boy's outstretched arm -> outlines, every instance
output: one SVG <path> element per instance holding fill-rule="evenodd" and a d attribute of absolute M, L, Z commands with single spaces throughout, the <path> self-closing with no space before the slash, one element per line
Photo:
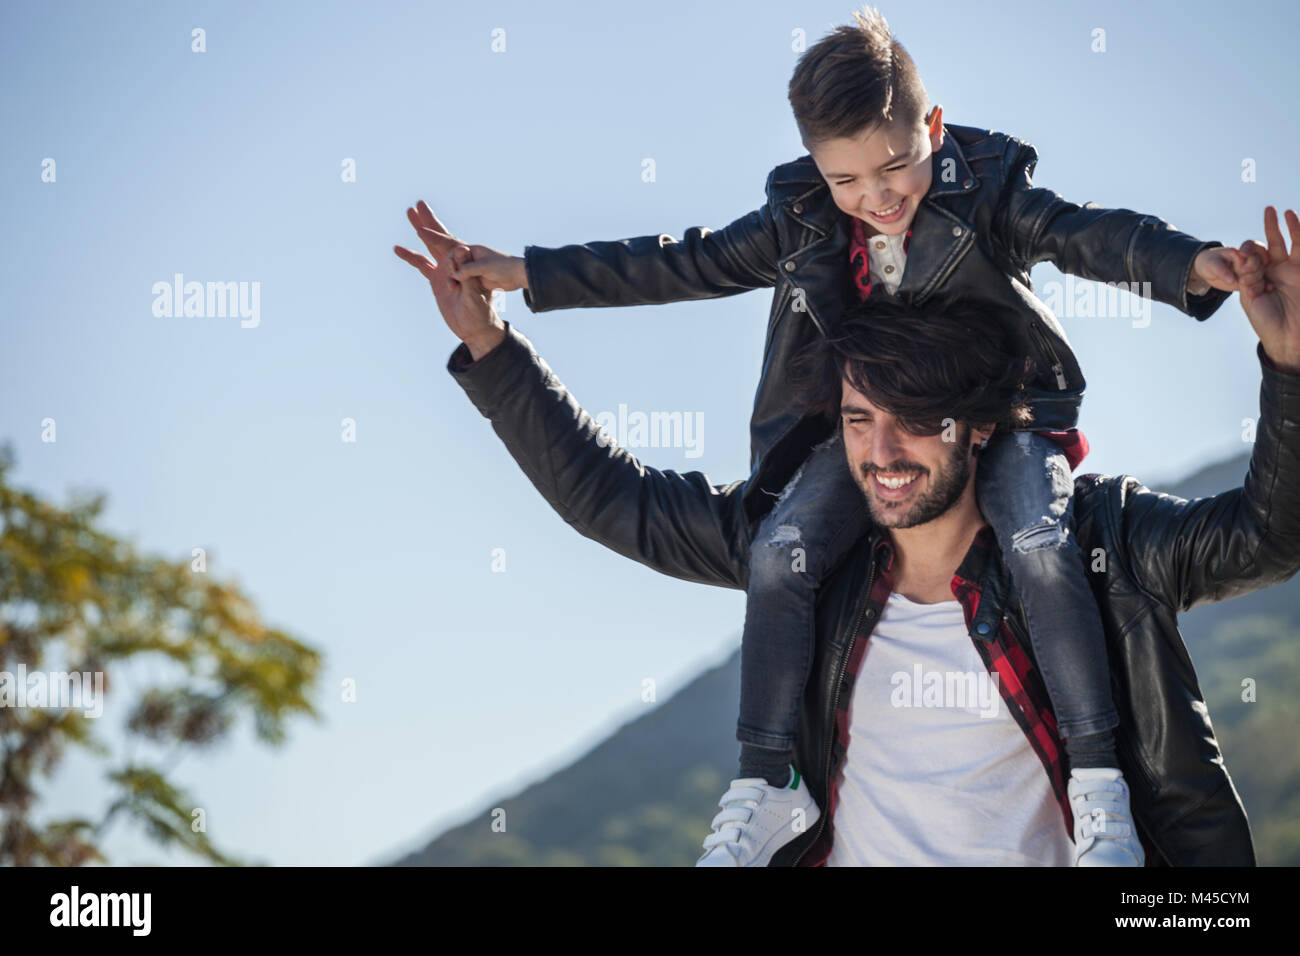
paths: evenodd
<path fill-rule="evenodd" d="M 663 233 L 618 240 L 592 242 L 554 247 L 526 246 L 523 257 L 508 256 L 484 246 L 470 245 L 469 261 L 458 265 L 453 275 L 458 279 L 478 278 L 487 289 L 523 289 L 525 302 L 532 312 L 577 308 L 633 306 L 722 297 L 775 286 L 778 276 L 779 242 L 771 211 L 766 204 L 718 230 L 697 226 L 686 229 L 681 240 Z"/>
<path fill-rule="evenodd" d="M 1005 158 L 1006 172 L 991 231 L 1013 262 L 1026 270 L 1038 262 L 1050 262 L 1063 272 L 1102 282 L 1149 283 L 1135 288 L 1202 321 L 1215 312 L 1232 291 L 1238 290 L 1238 279 L 1246 261 L 1239 251 L 1182 233 L 1160 218 L 1126 209 L 1107 209 L 1088 202 L 1082 206 L 1068 201 L 1050 189 L 1031 185 L 1038 154 L 1033 146 L 1013 139 Z"/>

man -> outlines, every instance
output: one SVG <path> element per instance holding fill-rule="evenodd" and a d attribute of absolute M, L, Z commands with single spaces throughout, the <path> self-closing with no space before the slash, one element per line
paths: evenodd
<path fill-rule="evenodd" d="M 931 435 L 914 426 L 936 416 L 925 395 L 925 350 L 907 356 L 905 337 L 866 311 L 854 318 L 863 335 L 830 357 L 841 371 L 839 416 L 845 455 L 873 517 L 872 529 L 828 577 L 819 596 L 815 658 L 800 717 L 797 754 L 813 796 L 826 810 L 813 827 L 778 853 L 771 865 L 1024 862 L 1062 863 L 1071 817 L 1060 738 L 1026 637 L 1020 603 L 973 499 L 979 445 L 991 432 L 986 421 L 969 421 Z M 1260 340 L 1261 414 L 1249 473 L 1242 488 L 1190 502 L 1151 492 L 1132 478 L 1080 477 L 1075 483 L 1076 533 L 1085 554 L 1099 556 L 1092 584 L 1103 615 L 1120 724 L 1118 757 L 1131 784 L 1133 817 L 1075 830 L 1074 840 L 1103 839 L 1134 827 L 1149 865 L 1254 865 L 1246 815 L 1222 761 L 1193 668 L 1176 626 L 1177 612 L 1285 581 L 1300 568 L 1300 218 L 1288 210 L 1289 254 L 1272 207 L 1264 216 L 1268 246 L 1243 245 L 1255 264 L 1243 279 L 1242 306 Z M 523 336 L 492 313 L 482 287 L 452 280 L 446 270 L 461 249 L 425 208 L 408 213 L 436 261 L 401 248 L 395 251 L 429 279 L 442 316 L 461 341 L 448 367 L 547 501 L 581 533 L 666 574 L 743 589 L 753 520 L 744 510 L 745 481 L 716 487 L 702 473 L 659 472 L 608 443 Z M 896 693 L 897 662 L 925 656 L 923 666 L 979 669 L 996 687 L 1007 714 L 977 724 L 960 705 L 926 713 L 926 693 Z M 738 787 L 725 796 L 716 832 L 741 848 L 752 818 L 769 812 Z M 988 345 L 976 324 L 960 355 Z M 890 361 L 873 364 L 883 343 L 899 351 Z M 985 381 L 998 357 L 967 372 Z M 973 742 L 959 755 L 956 738 Z M 954 337 L 969 319 L 950 326 Z"/>

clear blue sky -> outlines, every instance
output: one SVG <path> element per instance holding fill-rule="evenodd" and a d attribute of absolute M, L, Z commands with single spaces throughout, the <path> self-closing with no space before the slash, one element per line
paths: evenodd
<path fill-rule="evenodd" d="M 651 5 L 495 3 L 6 3 L 0 13 L 0 178 L 7 224 L 0 270 L 9 306 L 0 343 L 0 436 L 15 442 L 18 482 L 63 503 L 74 487 L 108 493 L 107 527 L 177 561 L 206 546 L 212 575 L 234 579 L 254 596 L 266 618 L 326 652 L 320 724 L 298 723 L 281 752 L 254 745 L 247 726 L 221 751 L 180 761 L 174 779 L 202 798 L 213 837 L 226 849 L 284 865 L 378 861 L 575 757 L 619 723 L 644 712 L 642 679 L 655 678 L 660 702 L 738 644 L 744 596 L 663 578 L 581 539 L 547 508 L 443 367 L 454 344 L 425 284 L 390 248 L 416 243 L 403 209 L 423 197 L 461 238 L 507 250 L 724 225 L 761 204 L 767 170 L 802 153 L 785 94 L 798 27 L 813 42 L 854 8 L 841 2 L 710 4 L 669 0 Z M 1037 180 L 1069 198 L 1155 213 L 1193 234 L 1234 244 L 1261 233 L 1264 205 L 1300 205 L 1293 49 L 1300 21 L 1293 3 L 935 3 L 883 5 L 949 122 L 1008 131 L 1039 147 Z M 589 410 L 682 410 L 704 414 L 704 450 L 638 449 L 648 465 L 705 472 L 719 484 L 747 474 L 749 416 L 771 296 L 762 290 L 734 298 L 651 308 L 531 314 L 514 292 L 505 310 Z M 1244 449 L 1241 420 L 1258 412 L 1254 339 L 1234 298 L 1203 325 L 1161 305 L 1145 330 L 1120 319 L 1064 319 L 1091 383 L 1082 422 L 1095 447 L 1086 470 L 1135 473 L 1152 483 Z M 260 326 L 242 329 L 237 318 L 155 318 L 152 285 L 180 273 L 193 280 L 260 282 Z M 49 798 L 60 809 L 103 798 L 97 779 L 73 760 Z M 109 842 L 118 862 L 161 858 L 139 835 L 123 828 Z M 338 702 L 345 677 L 358 681 L 358 703 Z M 206 30 L 207 53 L 190 52 L 192 28 Z M 44 417 L 57 420 L 57 443 L 39 440 Z M 357 442 L 340 441 L 342 418 L 357 420 Z M 1256 160 L 1257 182 L 1241 182 L 1242 159 Z M 40 181 L 45 158 L 57 161 L 57 183 Z M 506 573 L 492 572 L 492 549 L 505 548 Z M 1095 27 L 1106 29 L 1106 53 L 1091 52 Z M 644 157 L 656 160 L 657 181 L 641 181 Z M 356 160 L 356 183 L 339 178 L 346 158 Z M 494 29 L 505 30 L 506 52 L 491 52 Z M 102 732 L 113 738 L 111 699 Z M 1037 283 L 1061 278 L 1040 266 Z"/>

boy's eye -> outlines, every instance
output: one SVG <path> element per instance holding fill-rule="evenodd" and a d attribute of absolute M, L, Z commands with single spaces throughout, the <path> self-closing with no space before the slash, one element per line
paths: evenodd
<path fill-rule="evenodd" d="M 901 163 L 884 169 L 887 172 L 899 171 L 907 167 L 905 163 Z M 853 180 L 848 180 L 838 181 L 833 184 L 842 187 L 852 184 Z"/>

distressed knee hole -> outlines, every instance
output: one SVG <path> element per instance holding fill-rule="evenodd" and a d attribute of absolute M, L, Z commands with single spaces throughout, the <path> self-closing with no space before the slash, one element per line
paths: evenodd
<path fill-rule="evenodd" d="M 777 526 L 766 542 L 770 546 L 781 546 L 791 544 L 797 544 L 802 541 L 801 530 L 798 525 L 786 524 Z"/>
<path fill-rule="evenodd" d="M 784 587 L 789 582 L 792 572 L 797 572 L 801 578 L 808 569 L 808 557 L 803 541 L 801 527 L 793 524 L 781 524 L 776 526 L 763 542 L 763 547 L 753 547 L 751 554 L 750 587 L 776 589 Z"/>
<path fill-rule="evenodd" d="M 1012 544 L 1014 552 L 1023 553 L 1044 549 L 1062 549 L 1068 542 L 1068 529 L 1059 521 L 1046 520 L 1044 523 L 1020 530 L 1013 535 Z"/>

